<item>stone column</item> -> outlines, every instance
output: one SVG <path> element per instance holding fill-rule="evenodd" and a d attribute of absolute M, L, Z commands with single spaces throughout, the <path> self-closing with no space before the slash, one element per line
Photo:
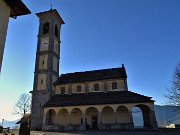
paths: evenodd
<path fill-rule="evenodd" d="M 117 116 L 116 112 L 114 112 L 115 120 L 115 124 L 117 124 Z"/>
<path fill-rule="evenodd" d="M 56 122 L 56 125 L 59 125 L 59 118 L 57 113 L 56 118 L 57 121 Z"/>
<path fill-rule="evenodd" d="M 157 129 L 158 127 L 155 115 L 155 111 L 153 111 L 155 110 L 151 111 L 151 124 L 153 129 Z"/>
<path fill-rule="evenodd" d="M 83 119 L 82 126 L 82 130 L 86 130 L 86 125 L 85 112 L 83 112 L 82 115 L 82 121 Z"/>
<path fill-rule="evenodd" d="M 46 115 L 44 111 L 43 114 L 43 122 L 42 129 L 44 132 L 46 125 Z"/>
<path fill-rule="evenodd" d="M 43 125 L 46 125 L 46 115 L 44 111 L 43 116 Z"/>
<path fill-rule="evenodd" d="M 132 111 L 129 112 L 130 118 L 130 126 L 129 127 L 130 129 L 134 129 L 134 125 L 133 120 Z"/>
<path fill-rule="evenodd" d="M 68 130 L 70 131 L 72 129 L 71 122 L 71 112 L 68 112 Z"/>
<path fill-rule="evenodd" d="M 101 131 L 102 129 L 102 112 L 98 112 L 98 127 Z"/>
<path fill-rule="evenodd" d="M 114 128 L 114 129 L 118 129 L 117 123 L 118 125 L 117 120 L 117 114 L 115 110 L 114 115 L 115 119 Z"/>
<path fill-rule="evenodd" d="M 147 110 L 143 109 L 142 111 L 144 123 L 144 128 L 151 128 L 151 124 L 150 115 L 150 110 Z"/>
<path fill-rule="evenodd" d="M 56 111 L 56 118 L 55 127 L 55 131 L 58 131 L 59 128 L 58 123 L 58 113 Z"/>
<path fill-rule="evenodd" d="M 68 116 L 69 120 L 69 125 L 71 125 L 71 112 L 69 112 L 68 114 L 69 118 Z"/>

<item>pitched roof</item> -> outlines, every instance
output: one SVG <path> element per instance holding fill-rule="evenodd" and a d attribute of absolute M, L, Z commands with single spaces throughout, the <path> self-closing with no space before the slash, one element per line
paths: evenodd
<path fill-rule="evenodd" d="M 124 67 L 124 66 L 123 64 L 121 68 L 115 68 L 107 69 L 97 70 L 81 72 L 69 73 L 65 74 L 61 74 L 57 81 L 53 84 L 55 85 L 59 84 L 74 83 L 90 81 L 100 80 L 111 79 L 123 78 L 127 78 L 126 71 Z"/>
<path fill-rule="evenodd" d="M 43 108 L 48 107 L 54 107 L 71 106 L 88 105 L 108 104 L 128 103 L 135 103 L 150 102 L 154 102 L 154 101 L 150 99 L 153 97 L 149 97 L 142 95 L 129 91 L 112 91 L 110 92 L 105 93 L 103 92 L 82 93 L 74 93 L 70 95 L 68 94 L 63 95 L 61 94 L 57 94 L 51 97 L 49 101 L 44 104 Z"/>
<path fill-rule="evenodd" d="M 29 113 L 27 114 L 26 114 L 17 122 L 15 123 L 17 124 L 24 123 L 30 119 L 31 118 L 31 114 Z"/>
<path fill-rule="evenodd" d="M 61 24 L 65 24 L 59 13 L 58 13 L 56 9 L 50 9 L 50 10 L 38 13 L 35 14 L 39 17 L 40 16 L 46 15 L 47 13 L 51 14 L 55 14 L 61 23 Z"/>

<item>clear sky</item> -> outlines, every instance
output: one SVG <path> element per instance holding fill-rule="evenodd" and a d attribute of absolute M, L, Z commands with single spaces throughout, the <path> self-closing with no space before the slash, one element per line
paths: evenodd
<path fill-rule="evenodd" d="M 9 22 L 3 61 L 0 77 L 0 122 L 2 119 L 9 120 L 14 120 L 19 117 L 12 115 L 12 110 L 19 97 L 23 93 L 27 93 L 33 89 L 33 83 L 35 60 L 37 42 L 37 38 L 39 22 L 38 17 L 34 14 L 40 12 L 49 10 L 51 4 L 59 12 L 65 23 L 62 27 L 61 32 L 60 68 L 60 74 L 65 73 L 98 69 L 120 67 L 123 62 L 125 65 L 128 77 L 128 84 L 129 90 L 141 94 L 152 97 L 156 101 L 155 104 L 160 104 L 165 102 L 164 94 L 168 92 L 164 89 L 169 86 L 169 83 L 176 64 L 180 59 L 180 0 L 22 0 L 32 12 L 30 15 L 21 16 L 16 19 L 10 19 Z"/>

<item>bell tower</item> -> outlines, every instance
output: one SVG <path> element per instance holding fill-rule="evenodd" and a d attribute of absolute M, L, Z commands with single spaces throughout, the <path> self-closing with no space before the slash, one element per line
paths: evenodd
<path fill-rule="evenodd" d="M 43 117 L 43 112 L 42 108 L 43 106 L 49 99 L 54 93 L 55 88 L 54 88 L 53 84 L 57 79 L 59 75 L 59 69 L 60 49 L 60 33 L 61 25 L 65 23 L 64 22 L 60 16 L 56 9 L 51 10 L 43 12 L 37 13 L 36 15 L 38 16 L 39 20 L 39 28 L 37 45 L 36 58 L 35 66 L 34 79 L 34 84 L 32 94 L 32 100 L 31 115 L 32 113 L 31 120 L 31 128 L 36 130 L 40 130 L 42 129 Z"/>

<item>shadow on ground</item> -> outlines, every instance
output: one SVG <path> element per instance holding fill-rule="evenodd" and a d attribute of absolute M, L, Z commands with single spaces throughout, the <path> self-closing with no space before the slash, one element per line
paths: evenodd
<path fill-rule="evenodd" d="M 180 129 L 159 129 L 157 130 L 140 130 L 124 131 L 102 131 L 92 130 L 84 131 L 68 132 L 47 132 L 35 131 L 31 131 L 31 135 L 180 135 Z"/>

